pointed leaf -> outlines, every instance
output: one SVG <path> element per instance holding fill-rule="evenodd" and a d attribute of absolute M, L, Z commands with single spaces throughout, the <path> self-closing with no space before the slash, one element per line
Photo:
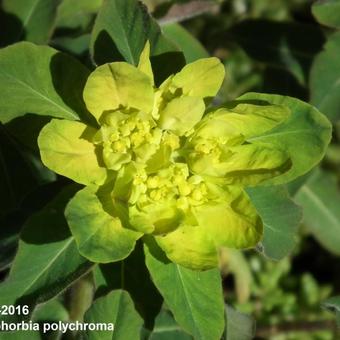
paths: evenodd
<path fill-rule="evenodd" d="M 147 41 L 143 50 L 140 56 L 140 58 L 138 64 L 138 69 L 140 70 L 147 75 L 151 79 L 153 86 L 154 84 L 154 79 L 152 67 L 150 59 L 150 43 L 151 42 Z"/>
<path fill-rule="evenodd" d="M 295 245 L 295 237 L 302 215 L 301 208 L 295 204 L 289 197 L 286 188 L 277 186 L 279 187 L 262 187 L 248 188 L 247 192 L 252 202 L 257 210 L 263 221 L 264 227 L 264 233 L 263 238 L 258 249 L 270 258 L 278 260 L 288 255 Z"/>
<path fill-rule="evenodd" d="M 66 222 L 63 213 L 66 203 L 78 188 L 73 186 L 67 188 L 59 194 L 56 198 L 43 209 L 28 219 L 20 236 L 19 247 L 8 277 L 0 286 L 0 304 L 27 304 L 32 306 L 45 301 L 53 297 L 59 293 L 91 268 L 92 264 L 90 263 L 78 253 L 76 245 L 70 233 Z"/>
<path fill-rule="evenodd" d="M 125 60 L 130 63 L 137 66 L 139 61 L 139 58 L 147 40 L 149 40 L 151 45 L 151 55 L 158 55 L 162 53 L 175 50 L 175 48 L 162 36 L 161 31 L 157 23 L 151 17 L 148 13 L 145 5 L 137 0 L 108 0 L 103 3 L 96 20 L 92 33 L 91 45 L 90 49 L 92 57 L 97 64 L 121 60 Z"/>
<path fill-rule="evenodd" d="M 222 334 L 224 325 L 223 297 L 222 295 L 221 278 L 217 269 L 201 272 L 187 269 L 169 261 L 162 252 L 153 245 L 145 246 L 146 263 L 155 284 L 164 298 L 165 302 L 172 312 L 176 320 L 183 329 L 193 335 L 196 340 L 215 340 L 220 338 Z"/>
<path fill-rule="evenodd" d="M 84 319 L 88 323 L 99 323 L 114 324 L 114 330 L 110 331 L 88 331 L 87 335 L 89 340 L 116 340 L 139 339 L 139 335 L 142 327 L 142 319 L 135 310 L 133 302 L 131 298 L 127 292 L 122 290 L 115 290 L 105 296 L 97 299 L 86 313 Z"/>
<path fill-rule="evenodd" d="M 33 113 L 46 116 L 50 116 L 69 119 L 70 120 L 78 120 L 79 116 L 86 113 L 86 109 L 82 97 L 82 90 L 89 72 L 84 66 L 74 59 L 51 48 L 46 46 L 38 46 L 25 42 L 21 42 L 0 50 L 0 90 L 1 94 L 0 101 L 0 121 L 5 123 L 16 117 L 25 115 L 27 113 Z"/>

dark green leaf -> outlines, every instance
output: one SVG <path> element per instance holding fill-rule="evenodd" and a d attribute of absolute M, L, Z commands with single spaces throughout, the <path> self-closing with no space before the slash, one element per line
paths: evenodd
<path fill-rule="evenodd" d="M 34 113 L 40 115 L 62 118 L 73 120 L 78 120 L 81 115 L 87 113 L 82 97 L 82 91 L 89 72 L 84 66 L 74 59 L 51 48 L 46 46 L 38 46 L 26 42 L 22 42 L 5 48 L 0 51 L 0 121 L 5 123 L 19 116 L 23 116 L 27 113 Z"/>
<path fill-rule="evenodd" d="M 186 331 L 193 335 L 196 340 L 215 340 L 220 338 L 222 334 L 224 325 L 223 297 L 222 295 L 221 278 L 217 269 L 210 270 L 202 272 L 189 270 L 174 263 L 170 262 L 157 246 L 148 242 L 148 246 L 144 247 L 146 258 L 146 264 L 153 280 L 179 325 Z"/>
<path fill-rule="evenodd" d="M 302 217 L 302 211 L 289 197 L 286 189 L 283 187 L 277 186 L 279 187 L 262 187 L 248 188 L 247 192 L 252 202 L 256 208 L 262 219 L 264 224 L 264 233 L 262 241 L 258 249 L 270 258 L 278 260 L 289 254 L 295 245 L 295 235 L 301 219 Z"/>
<path fill-rule="evenodd" d="M 127 292 L 122 290 L 115 290 L 105 296 L 98 298 L 86 313 L 84 318 L 85 322 L 92 323 L 110 323 L 114 324 L 114 331 L 88 331 L 88 340 L 110 340 L 112 339 L 117 340 L 138 339 L 141 331 L 142 323 L 142 319 L 135 310 L 132 300 Z"/>
<path fill-rule="evenodd" d="M 310 80 L 311 98 L 311 103 L 324 113 L 334 122 L 340 119 L 340 98 L 339 94 L 340 90 L 340 60 L 339 56 L 340 52 L 340 31 L 330 36 L 330 37 L 325 45 L 324 50 L 316 57 L 311 70 Z"/>
<path fill-rule="evenodd" d="M 340 211 L 339 207 L 340 197 L 340 191 L 337 182 L 337 178 L 330 173 L 320 170 L 312 175 L 301 189 L 300 189 L 295 197 L 296 202 L 302 206 L 304 213 L 303 220 L 307 231 L 311 232 L 318 241 L 327 249 L 335 254 L 340 255 Z"/>
<path fill-rule="evenodd" d="M 327 26 L 336 28 L 340 28 L 340 1 L 338 0 L 321 0 L 314 2 L 312 6 L 312 12 L 314 16 L 317 20 L 318 22 Z"/>
<path fill-rule="evenodd" d="M 2 34 L 0 45 L 2 46 L 22 40 L 25 40 L 39 44 L 43 44 L 47 43 L 52 33 L 54 27 L 56 16 L 57 8 L 61 0 L 2 0 L 3 13 L 1 13 L 2 18 L 1 22 L 6 28 L 6 34 Z"/>
<path fill-rule="evenodd" d="M 71 236 L 63 214 L 66 203 L 79 187 L 73 186 L 65 189 L 50 203 L 42 210 L 34 215 L 27 221 L 21 234 L 18 251 L 12 266 L 8 278 L 0 286 L 0 304 L 28 304 L 32 307 L 53 297 L 59 293 L 91 268 L 92 264 L 79 255 L 74 239 Z"/>
<path fill-rule="evenodd" d="M 98 64 L 115 61 L 124 60 L 134 65 L 138 64 L 140 55 L 144 47 L 147 40 L 149 40 L 151 45 L 151 55 L 154 56 L 169 52 L 176 50 L 163 36 L 157 23 L 150 17 L 145 6 L 137 0 L 108 0 L 103 3 L 96 20 L 92 34 L 90 50 L 94 61 Z"/>

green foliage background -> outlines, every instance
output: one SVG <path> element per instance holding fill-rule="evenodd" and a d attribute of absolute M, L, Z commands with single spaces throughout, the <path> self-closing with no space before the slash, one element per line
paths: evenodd
<path fill-rule="evenodd" d="M 334 316 L 327 309 L 335 312 L 339 320 L 340 302 L 340 276 L 339 271 L 340 237 L 340 0 L 327 0 L 314 2 L 307 0 L 210 0 L 205 1 L 145 0 L 152 17 L 146 12 L 145 7 L 133 0 L 62 0 L 1 0 L 0 20 L 4 24 L 0 39 L 0 62 L 0 203 L 0 268 L 3 281 L 0 286 L 0 304 L 28 304 L 32 312 L 31 319 L 37 322 L 71 321 L 116 322 L 115 335 L 90 333 L 86 335 L 67 333 L 63 338 L 74 339 L 84 336 L 93 339 L 209 339 L 245 340 L 255 337 L 276 340 L 287 339 L 336 339 L 339 335 Z M 63 214 L 66 204 L 80 187 L 63 177 L 56 175 L 42 165 L 36 141 L 40 130 L 53 117 L 89 120 L 81 99 L 82 88 L 90 69 L 108 61 L 125 60 L 135 65 L 147 39 L 152 43 L 151 55 L 158 83 L 185 64 L 210 55 L 218 56 L 226 66 L 227 76 L 215 104 L 235 99 L 247 92 L 261 92 L 291 96 L 313 104 L 333 122 L 333 138 L 324 160 L 316 169 L 285 187 L 265 188 L 248 192 L 264 221 L 265 237 L 257 252 L 225 250 L 220 268 L 222 277 L 217 269 L 200 273 L 190 271 L 172 263 L 158 262 L 145 248 L 145 262 L 142 246 L 138 246 L 129 258 L 114 264 L 96 265 L 80 256 Z M 0 333 L 0 339 L 59 339 L 62 334 L 16 333 Z M 297 140 L 287 138 L 284 142 L 299 156 L 304 150 Z M 20 41 L 51 46 L 38 48 L 31 44 L 11 45 Z M 160 59 L 162 53 L 171 59 Z M 32 80 L 32 72 L 40 75 Z"/>

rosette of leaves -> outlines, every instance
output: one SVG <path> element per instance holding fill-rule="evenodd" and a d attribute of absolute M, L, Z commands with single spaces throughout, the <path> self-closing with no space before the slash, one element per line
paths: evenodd
<path fill-rule="evenodd" d="M 66 217 L 81 254 L 94 262 L 104 263 L 122 260 L 131 253 L 137 240 L 142 238 L 148 243 L 157 243 L 171 261 L 192 269 L 204 270 L 217 266 L 218 252 L 221 247 L 242 248 L 254 247 L 263 236 L 263 222 L 244 189 L 248 186 L 285 183 L 305 173 L 319 161 L 330 138 L 329 123 L 318 111 L 295 99 L 277 96 L 264 96 L 253 94 L 217 108 L 206 108 L 217 93 L 224 78 L 224 67 L 217 58 L 201 59 L 187 65 L 179 72 L 167 78 L 159 87 L 155 86 L 149 56 L 148 42 L 141 55 L 138 67 L 122 62 L 109 63 L 98 67 L 88 77 L 84 90 L 83 97 L 88 110 L 97 121 L 92 127 L 84 122 L 54 119 L 41 130 L 38 142 L 43 163 L 53 171 L 86 186 L 68 203 Z M 318 128 L 318 133 L 304 135 L 290 130 L 291 125 L 298 126 L 299 120 L 305 130 L 308 124 Z M 303 149 L 295 146 L 302 137 Z M 296 157 L 296 150 L 303 150 L 303 154 Z"/>

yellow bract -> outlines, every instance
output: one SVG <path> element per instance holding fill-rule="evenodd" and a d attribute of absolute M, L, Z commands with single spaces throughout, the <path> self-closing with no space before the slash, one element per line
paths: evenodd
<path fill-rule="evenodd" d="M 96 130 L 82 123 L 78 122 L 63 120 L 53 119 L 42 130 L 39 136 L 38 141 L 41 157 L 44 164 L 57 173 L 68 177 L 81 184 L 87 185 L 92 184 L 100 185 L 104 183 L 107 177 L 107 172 L 101 160 L 97 155 L 95 151 L 95 145 L 91 142 Z"/>
<path fill-rule="evenodd" d="M 262 236 L 262 222 L 243 189 L 244 185 L 251 185 L 280 174 L 290 165 L 288 157 L 283 150 L 256 142 L 252 142 L 250 138 L 269 130 L 282 122 L 289 115 L 283 107 L 271 105 L 265 106 L 238 103 L 213 111 L 204 117 L 206 105 L 217 93 L 224 79 L 224 67 L 217 58 L 201 59 L 184 67 L 179 73 L 172 75 L 156 89 L 149 56 L 150 46 L 147 42 L 137 68 L 124 62 L 109 63 L 98 67 L 90 74 L 84 89 L 84 100 L 89 111 L 97 120 L 98 126 L 90 127 L 80 122 L 53 120 L 42 130 L 38 141 L 43 162 L 54 171 L 88 187 L 80 191 L 70 203 L 67 209 L 68 221 L 81 253 L 93 261 L 108 262 L 119 260 L 127 256 L 132 250 L 137 239 L 146 233 L 153 237 L 171 260 L 189 268 L 206 269 L 217 265 L 219 247 L 247 248 L 255 246 Z M 82 226 L 78 220 L 85 221 Z"/>

